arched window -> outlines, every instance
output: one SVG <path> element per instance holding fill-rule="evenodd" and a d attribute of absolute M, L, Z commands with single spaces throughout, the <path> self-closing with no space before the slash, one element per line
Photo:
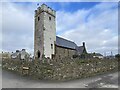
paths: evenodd
<path fill-rule="evenodd" d="M 51 20 L 51 17 L 49 17 L 49 20 Z"/>
<path fill-rule="evenodd" d="M 37 56 L 39 59 L 40 57 L 40 51 L 38 49 Z"/>

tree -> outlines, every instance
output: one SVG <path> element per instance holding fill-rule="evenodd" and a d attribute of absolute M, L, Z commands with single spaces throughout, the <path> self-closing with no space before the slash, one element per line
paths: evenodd
<path fill-rule="evenodd" d="M 120 54 L 116 54 L 115 57 L 116 58 L 120 61 Z"/>

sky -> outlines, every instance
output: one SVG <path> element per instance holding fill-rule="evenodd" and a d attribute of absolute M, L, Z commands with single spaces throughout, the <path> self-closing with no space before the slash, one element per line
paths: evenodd
<path fill-rule="evenodd" d="M 81 46 L 83 41 L 84 43 L 85 41 L 87 50 L 89 53 L 94 52 L 98 52 L 98 53 L 110 55 L 112 50 L 113 55 L 118 53 L 118 3 L 116 2 L 43 2 L 46 4 L 54 10 L 56 11 L 56 35 L 75 42 L 78 46 Z M 0 21 L 0 25 L 2 25 L 2 32 L 0 32 L 1 37 L 3 38 L 0 38 L 0 43 L 2 43 L 2 47 L 0 51 L 15 52 L 15 50 L 19 49 L 20 50 L 24 48 L 33 55 L 34 49 L 34 11 L 38 8 L 37 3 L 39 2 L 3 2 L 0 6 L 0 17 L 2 21 Z M 40 2 L 39 6 L 44 3 Z"/>

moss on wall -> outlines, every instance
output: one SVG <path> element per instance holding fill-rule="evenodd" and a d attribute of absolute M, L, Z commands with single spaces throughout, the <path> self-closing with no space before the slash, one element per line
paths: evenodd
<path fill-rule="evenodd" d="M 40 61 L 37 60 L 32 62 L 30 61 L 11 60 L 3 60 L 2 68 L 3 67 L 5 69 L 17 72 L 22 75 L 25 75 L 30 76 L 37 79 L 54 80 L 63 80 L 61 81 L 75 79 L 81 78 L 88 77 L 98 74 L 101 74 L 109 71 L 118 70 L 118 60 L 97 59 L 87 60 L 82 60 L 75 58 L 77 59 L 63 58 L 65 59 L 57 60 L 51 60 L 45 59 L 41 61 Z M 26 70 L 23 70 L 23 67 L 27 67 L 30 69 Z"/>

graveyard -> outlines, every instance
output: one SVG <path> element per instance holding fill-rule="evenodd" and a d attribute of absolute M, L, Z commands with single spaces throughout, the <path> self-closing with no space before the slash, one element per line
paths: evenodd
<path fill-rule="evenodd" d="M 98 75 L 103 74 L 107 72 L 116 71 L 118 71 L 119 63 L 118 65 L 119 60 L 117 59 L 101 59 L 97 58 L 87 59 L 81 59 L 77 58 L 73 59 L 69 58 L 65 58 L 60 60 L 55 59 L 51 59 L 43 58 L 41 61 L 36 59 L 37 60 L 31 61 L 27 60 L 11 59 L 3 59 L 2 63 L 2 67 L 4 70 L 8 70 L 18 74 L 24 77 L 30 77 L 34 79 L 46 80 L 61 81 L 65 81 L 72 80 L 76 79 L 85 78 Z"/>

